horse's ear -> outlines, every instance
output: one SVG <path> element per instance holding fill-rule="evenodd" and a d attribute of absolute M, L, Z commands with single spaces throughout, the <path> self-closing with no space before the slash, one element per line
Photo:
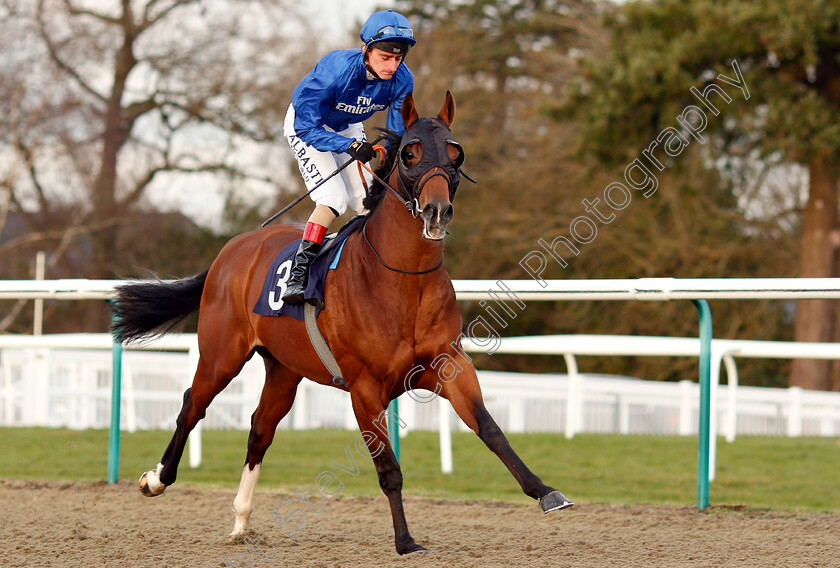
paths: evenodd
<path fill-rule="evenodd" d="M 406 128 L 410 127 L 413 123 L 419 119 L 415 106 L 412 93 L 407 93 L 403 100 L 401 108 L 401 114 Z"/>
<path fill-rule="evenodd" d="M 444 105 L 440 112 L 438 116 L 446 125 L 447 127 L 451 126 L 454 119 L 455 113 L 455 104 L 454 99 L 450 91 L 447 91 L 446 94 Z"/>

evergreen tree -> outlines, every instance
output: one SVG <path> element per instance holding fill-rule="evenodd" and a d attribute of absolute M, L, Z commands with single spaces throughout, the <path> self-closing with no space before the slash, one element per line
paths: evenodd
<path fill-rule="evenodd" d="M 837 276 L 838 223 L 837 218 L 840 138 L 840 4 L 833 1 L 810 0 L 796 3 L 777 0 L 715 2 L 711 0 L 657 0 L 629 3 L 610 13 L 605 22 L 612 35 L 608 51 L 588 56 L 582 64 L 583 77 L 576 95 L 564 107 L 585 125 L 582 148 L 608 163 L 633 161 L 669 126 L 676 129 L 688 145 L 697 146 L 701 137 L 708 141 L 709 155 L 718 157 L 717 165 L 749 161 L 755 164 L 778 163 L 789 166 L 800 165 L 808 170 L 808 200 L 797 226 L 800 236 L 797 276 L 806 277 Z M 835 303 L 827 299 L 798 302 L 794 337 L 799 341 L 833 341 Z M 789 385 L 831 390 L 830 362 L 805 360 L 794 362 Z M 664 156 L 665 166 L 682 158 Z M 675 152 L 680 145 L 677 138 L 671 138 Z M 730 275 L 711 272 L 705 276 Z M 691 106 L 700 112 L 685 112 Z"/>

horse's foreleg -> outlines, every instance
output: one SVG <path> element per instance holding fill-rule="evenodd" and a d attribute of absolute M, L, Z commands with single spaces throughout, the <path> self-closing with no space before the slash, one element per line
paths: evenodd
<path fill-rule="evenodd" d="M 543 483 L 540 478 L 529 469 L 511 447 L 505 435 L 485 407 L 474 369 L 467 367 L 452 382 L 443 384 L 442 395 L 449 400 L 458 415 L 479 437 L 491 451 L 497 455 L 513 475 L 526 495 L 539 500 L 541 509 L 545 512 L 571 507 L 574 504 L 559 491 Z"/>
<path fill-rule="evenodd" d="M 415 542 L 408 529 L 402 502 L 402 474 L 399 464 L 391 447 L 387 432 L 387 414 L 379 399 L 378 388 L 370 390 L 370 394 L 359 392 L 365 389 L 354 388 L 351 393 L 354 412 L 364 440 L 373 460 L 382 492 L 388 497 L 394 527 L 396 552 L 401 555 L 414 553 L 425 554 L 428 550 Z"/>
<path fill-rule="evenodd" d="M 252 416 L 246 461 L 243 470 L 239 488 L 233 503 L 233 510 L 235 514 L 235 526 L 230 536 L 232 540 L 237 541 L 247 532 L 250 516 L 254 508 L 254 496 L 263 458 L 274 437 L 277 426 L 291 408 L 295 398 L 297 386 L 302 378 L 281 365 L 274 359 L 265 355 L 266 379 L 258 407 Z"/>

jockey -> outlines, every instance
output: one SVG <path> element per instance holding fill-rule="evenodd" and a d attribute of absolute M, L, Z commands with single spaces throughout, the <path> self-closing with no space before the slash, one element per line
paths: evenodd
<path fill-rule="evenodd" d="M 360 37 L 363 43 L 361 49 L 336 50 L 323 57 L 295 88 L 291 104 L 285 117 L 284 132 L 296 158 L 307 189 L 311 189 L 351 158 L 364 163 L 376 156 L 372 145 L 367 142 L 362 122 L 380 110 L 388 109 L 386 127 L 401 135 L 405 128 L 400 111 L 404 96 L 413 90 L 413 76 L 402 60 L 416 41 L 406 16 L 392 10 L 374 12 L 361 28 Z M 319 251 L 330 223 L 350 206 L 356 213 L 364 213 L 365 189 L 359 176 L 345 169 L 310 194 L 316 206 L 306 225 L 283 300 L 291 304 L 302 304 L 307 283 L 309 265 Z M 368 183 L 372 180 L 365 171 Z"/>

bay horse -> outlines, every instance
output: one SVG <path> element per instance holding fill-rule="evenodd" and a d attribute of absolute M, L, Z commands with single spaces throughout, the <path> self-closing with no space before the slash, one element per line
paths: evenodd
<path fill-rule="evenodd" d="M 410 389 L 423 388 L 446 398 L 463 421 L 509 469 L 526 495 L 538 500 L 544 513 L 573 505 L 561 492 L 546 485 L 523 463 L 485 407 L 475 369 L 461 348 L 462 322 L 450 279 L 443 265 L 443 240 L 453 215 L 452 204 L 464 155 L 449 131 L 456 111 L 453 96 L 448 92 L 438 117 L 419 117 L 411 93 L 405 97 L 401 111 L 407 130 L 390 144 L 400 149 L 379 170 L 386 184 L 374 184 L 364 205 L 370 210 L 363 230 L 352 233 L 346 240 L 337 269 L 331 270 L 324 287 L 325 308 L 318 317 L 318 326 L 340 366 L 344 381 L 336 382 L 316 354 L 302 322 L 288 316 L 260 316 L 252 311 L 275 253 L 301 237 L 300 226 L 271 226 L 235 237 L 224 246 L 210 268 L 202 274 L 180 280 L 127 283 L 118 290 L 115 339 L 128 342 L 173 331 L 187 315 L 199 310 L 198 339 L 200 357 L 191 387 L 186 390 L 173 437 L 156 469 L 145 472 L 139 481 L 142 495 L 157 496 L 174 482 L 187 438 L 210 404 L 256 352 L 264 361 L 266 376 L 258 407 L 254 412 L 239 489 L 234 500 L 235 525 L 230 538 L 239 540 L 247 533 L 261 463 L 281 419 L 290 411 L 301 378 L 349 391 L 353 411 L 374 464 L 382 491 L 388 498 L 393 521 L 397 554 L 429 552 L 410 536 L 403 508 L 401 470 L 380 420 L 390 401 Z M 446 356 L 451 371 L 441 377 L 439 361 Z"/>

